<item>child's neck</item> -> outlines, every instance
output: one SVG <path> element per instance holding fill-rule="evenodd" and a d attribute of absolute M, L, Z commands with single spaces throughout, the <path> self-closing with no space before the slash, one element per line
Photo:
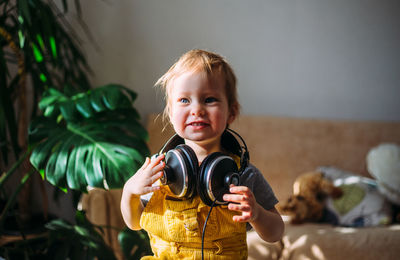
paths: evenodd
<path fill-rule="evenodd" d="M 194 151 L 200 164 L 208 155 L 214 152 L 220 152 L 221 148 L 220 139 L 210 142 L 198 142 L 189 140 L 185 140 L 185 144 L 191 147 Z"/>

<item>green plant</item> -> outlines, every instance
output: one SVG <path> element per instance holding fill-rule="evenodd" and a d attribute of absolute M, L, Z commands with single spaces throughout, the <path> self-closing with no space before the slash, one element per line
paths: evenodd
<path fill-rule="evenodd" d="M 10 158 L 9 151 L 17 158 L 23 153 L 27 145 L 27 128 L 31 118 L 35 116 L 37 111 L 37 102 L 43 92 L 50 86 L 70 92 L 86 90 L 91 87 L 87 77 L 89 70 L 85 57 L 79 48 L 78 38 L 64 17 L 63 13 L 53 1 L 1 0 L 0 5 L 0 61 L 0 112 L 0 131 L 2 160 L 7 164 Z M 65 13 L 68 9 L 67 1 L 62 1 Z M 75 1 L 78 5 L 80 1 Z"/>
<path fill-rule="evenodd" d="M 28 158 L 30 153 L 28 145 L 28 127 L 31 121 L 38 113 L 37 108 L 38 101 L 45 90 L 51 86 L 69 93 L 87 90 L 91 87 L 87 77 L 90 70 L 83 54 L 79 48 L 78 38 L 68 23 L 64 16 L 69 6 L 67 1 L 63 1 L 62 9 L 61 11 L 53 1 L 31 0 L 0 0 L 0 118 L 0 171 L 10 173 L 1 175 L 0 189 L 4 192 L 4 187 L 9 178 L 20 179 L 20 185 L 8 193 L 2 192 L 1 196 L 3 218 L 9 209 L 16 208 L 13 212 L 21 229 L 31 221 L 30 212 L 31 182 L 33 170 L 28 161 L 20 158 Z M 79 1 L 75 1 L 78 11 L 79 9 Z M 0 225 L 0 232 L 4 226 Z M 16 199 L 18 203 L 14 206 Z"/>
<path fill-rule="evenodd" d="M 69 96 L 51 88 L 45 92 L 38 106 L 44 111 L 43 116 L 39 116 L 33 119 L 29 129 L 29 141 L 31 152 L 30 161 L 44 179 L 63 190 L 75 189 L 86 193 L 87 186 L 105 188 L 121 188 L 125 182 L 140 166 L 144 159 L 149 153 L 146 143 L 147 132 L 138 121 L 139 115 L 132 105 L 136 97 L 134 92 L 120 85 L 111 84 L 95 89 Z M 44 238 L 31 240 L 32 244 L 36 245 L 36 255 L 45 256 L 51 255 L 61 259 L 72 258 L 77 260 L 76 255 L 85 256 L 85 260 L 95 257 L 102 259 L 113 259 L 101 236 L 97 233 L 97 229 L 87 221 L 82 212 L 77 211 L 77 223 L 73 225 L 62 220 L 54 220 L 45 226 L 50 230 L 49 244 L 43 248 L 43 243 L 37 243 Z M 134 257 L 141 255 L 145 252 L 150 253 L 148 239 L 143 233 L 123 231 L 121 243 L 124 250 L 130 252 L 127 246 L 136 246 Z M 5 247 L 7 255 L 14 255 L 21 252 Z M 26 243 L 19 243 L 23 248 L 27 248 Z"/>
<path fill-rule="evenodd" d="M 118 238 L 125 259 L 130 260 L 136 260 L 145 255 L 149 255 L 152 253 L 150 245 L 148 241 L 148 237 L 146 232 L 142 230 L 138 231 L 133 231 L 128 228 L 126 228 L 119 233 Z"/>
<path fill-rule="evenodd" d="M 44 178 L 54 185 L 64 189 L 68 188 L 86 191 L 87 186 L 105 188 L 121 188 L 128 178 L 136 171 L 149 153 L 145 141 L 147 137 L 147 132 L 138 121 L 139 115 L 131 105 L 136 97 L 134 92 L 120 85 L 108 85 L 68 97 L 55 89 L 50 89 L 39 104 L 45 115 L 37 118 L 32 123 L 30 129 L 30 143 L 34 145 L 38 143 L 33 150 L 30 158 L 31 162 Z"/>
<path fill-rule="evenodd" d="M 76 218 L 76 224 L 72 225 L 63 220 L 55 220 L 47 224 L 46 226 L 50 231 L 50 238 L 48 242 L 48 248 L 46 251 L 46 255 L 48 259 L 94 259 L 95 257 L 100 260 L 111 260 L 116 259 L 111 249 L 106 246 L 101 234 L 104 231 L 102 227 L 92 225 L 86 218 L 84 212 L 77 211 Z"/>
<path fill-rule="evenodd" d="M 0 254 L 7 259 L 72 259 L 76 260 L 83 259 L 116 260 L 114 253 L 105 243 L 102 237 L 103 228 L 98 226 L 92 225 L 86 218 L 83 211 L 76 211 L 76 223 L 73 225 L 61 219 L 54 220 L 46 224 L 46 228 L 49 230 L 48 235 L 18 241 L 11 246 L 7 245 L 1 247 Z"/>
<path fill-rule="evenodd" d="M 107 248 L 99 237 L 100 228 L 94 228 L 78 210 L 76 223 L 72 224 L 61 220 L 54 220 L 47 225 L 48 232 L 43 236 L 31 239 L 26 236 L 23 227 L 30 219 L 21 217 L 25 207 L 29 205 L 30 191 L 30 180 L 39 172 L 41 177 L 65 192 L 74 190 L 85 193 L 88 186 L 107 188 L 120 188 L 126 180 L 139 166 L 148 152 L 146 144 L 147 132 L 138 121 L 139 116 L 133 105 L 136 96 L 134 92 L 122 86 L 112 84 L 97 88 L 92 88 L 88 79 L 90 69 L 79 46 L 79 39 L 64 16 L 72 8 L 67 0 L 60 1 L 59 7 L 51 0 L 0 0 L 0 170 L 2 174 L 0 178 L 1 213 L 0 224 L 0 235 L 4 233 L 5 221 L 10 216 L 16 219 L 21 232 L 22 240 L 6 246 L 2 247 L 1 254 L 21 253 L 27 259 L 50 251 L 54 254 L 64 255 L 65 247 L 55 246 L 63 238 L 56 235 L 64 233 L 74 239 L 73 251 L 85 250 L 89 259 Z M 9 195 L 4 191 L 8 181 L 14 178 L 18 179 L 18 184 Z M 78 14 L 81 14 L 79 0 L 74 2 Z M 95 248 L 89 248 L 94 242 Z"/>

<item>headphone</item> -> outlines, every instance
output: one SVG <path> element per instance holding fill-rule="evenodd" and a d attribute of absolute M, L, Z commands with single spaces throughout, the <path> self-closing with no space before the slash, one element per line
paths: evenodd
<path fill-rule="evenodd" d="M 176 197 L 189 199 L 198 194 L 204 203 L 209 206 L 213 204 L 227 204 L 228 202 L 223 201 L 222 197 L 225 193 L 229 193 L 229 187 L 231 184 L 240 185 L 240 177 L 249 162 L 249 153 L 246 144 L 241 136 L 231 129 L 227 128 L 221 136 L 221 143 L 222 147 L 240 158 L 240 169 L 233 158 L 220 152 L 214 152 L 207 156 L 199 166 L 198 160 L 195 153 L 192 148 L 184 144 L 184 140 L 176 134 L 169 139 L 160 151 L 161 154 L 165 153 L 165 164 L 164 173 L 160 180 L 163 185 L 168 185 L 171 191 Z"/>

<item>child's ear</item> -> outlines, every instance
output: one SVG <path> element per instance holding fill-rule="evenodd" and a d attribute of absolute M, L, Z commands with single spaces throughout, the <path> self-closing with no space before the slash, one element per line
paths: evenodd
<path fill-rule="evenodd" d="M 230 111 L 228 118 L 228 121 L 227 122 L 229 126 L 236 118 L 238 113 L 238 108 L 235 106 L 231 108 Z"/>
<path fill-rule="evenodd" d="M 229 125 L 235 120 L 236 116 L 232 114 L 230 114 L 228 118 L 227 125 Z"/>

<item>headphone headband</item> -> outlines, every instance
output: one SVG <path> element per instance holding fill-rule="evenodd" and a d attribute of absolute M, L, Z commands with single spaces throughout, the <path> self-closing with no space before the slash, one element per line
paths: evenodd
<path fill-rule="evenodd" d="M 233 153 L 238 156 L 239 156 L 240 160 L 240 165 L 239 174 L 241 174 L 248 165 L 250 159 L 248 149 L 246 144 L 244 140 L 238 133 L 233 130 L 229 128 L 227 128 L 223 134 L 221 138 L 221 143 L 222 147 Z M 238 138 L 241 142 L 242 144 L 241 146 L 238 140 Z"/>
<path fill-rule="evenodd" d="M 178 134 L 175 134 L 169 138 L 167 142 L 166 142 L 162 148 L 159 153 L 162 154 L 168 152 L 168 151 L 173 149 L 177 146 L 181 144 L 184 144 L 184 139 L 179 136 Z"/>

